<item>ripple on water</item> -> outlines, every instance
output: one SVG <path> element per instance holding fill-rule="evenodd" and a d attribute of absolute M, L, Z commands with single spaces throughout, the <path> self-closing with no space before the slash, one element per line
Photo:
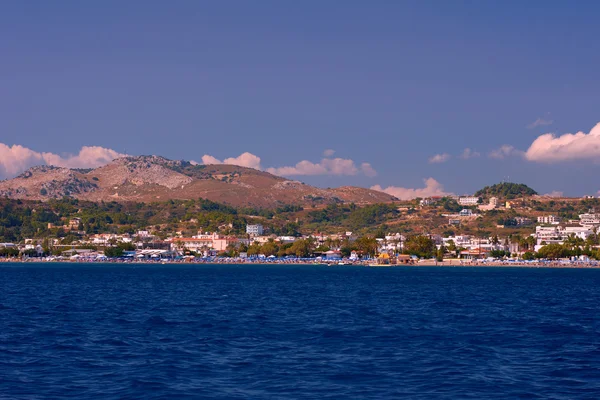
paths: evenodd
<path fill-rule="evenodd" d="M 12 398 L 209 398 L 348 399 L 519 398 L 600 398 L 600 323 L 596 315 L 600 298 L 600 270 L 556 270 L 407 268 L 382 270 L 281 266 L 181 266 L 91 267 L 54 264 L 0 267 L 0 341 L 1 397 Z"/>

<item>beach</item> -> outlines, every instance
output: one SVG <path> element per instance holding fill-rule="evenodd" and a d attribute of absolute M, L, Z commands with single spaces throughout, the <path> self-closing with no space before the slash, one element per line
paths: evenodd
<path fill-rule="evenodd" d="M 553 260 L 535 261 L 513 260 L 486 261 L 449 259 L 442 261 L 437 261 L 429 259 L 407 264 L 374 264 L 374 259 L 364 260 L 320 260 L 316 259 L 276 258 L 272 259 L 266 258 L 230 258 L 222 257 L 200 258 L 180 258 L 172 259 L 168 258 L 158 259 L 112 258 L 90 258 L 80 257 L 76 258 L 42 257 L 32 257 L 30 258 L 0 258 L 0 263 L 64 263 L 87 264 L 192 264 L 272 265 L 319 265 L 339 268 L 357 266 L 380 268 L 433 267 L 512 267 L 535 268 L 600 268 L 600 261 L 589 262 L 565 260 Z"/>

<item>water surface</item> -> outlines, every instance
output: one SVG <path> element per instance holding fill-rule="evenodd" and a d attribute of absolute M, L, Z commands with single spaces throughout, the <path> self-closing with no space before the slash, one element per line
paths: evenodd
<path fill-rule="evenodd" d="M 423 399 L 542 398 L 547 399 L 600 398 L 600 270 L 571 269 L 402 267 L 373 269 L 361 267 L 193 265 L 160 265 L 0 264 L 0 398 L 103 398 L 330 399 Z"/>

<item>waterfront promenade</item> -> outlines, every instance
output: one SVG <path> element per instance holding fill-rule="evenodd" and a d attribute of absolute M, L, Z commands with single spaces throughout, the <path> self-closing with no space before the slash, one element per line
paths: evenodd
<path fill-rule="evenodd" d="M 86 258 L 82 257 L 76 258 L 64 258 L 58 257 L 4 258 L 0 257 L 0 263 L 58 263 L 95 264 L 225 264 L 238 265 L 242 264 L 257 265 L 318 265 L 334 267 L 357 266 L 382 268 L 391 267 L 397 268 L 418 266 L 429 267 L 535 267 L 572 268 L 600 268 L 600 262 L 596 261 L 589 262 L 565 260 L 537 260 L 533 261 L 517 260 L 498 260 L 494 261 L 480 260 L 468 260 L 448 259 L 441 262 L 433 259 L 426 259 L 410 264 L 373 265 L 376 261 L 372 259 L 364 260 L 321 260 L 313 258 L 233 258 L 221 257 L 199 258 L 170 258 L 156 259 L 150 258 L 146 259 L 124 258 Z"/>

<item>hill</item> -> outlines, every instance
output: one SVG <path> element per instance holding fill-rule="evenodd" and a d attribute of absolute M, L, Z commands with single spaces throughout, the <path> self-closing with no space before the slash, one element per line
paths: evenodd
<path fill-rule="evenodd" d="M 488 198 L 491 197 L 498 197 L 504 199 L 511 199 L 536 195 L 539 193 L 524 184 L 510 183 L 500 183 L 491 186 L 487 186 L 480 190 L 475 193 L 475 196 Z"/>
<path fill-rule="evenodd" d="M 356 187 L 345 187 L 334 189 L 322 189 L 253 169 L 230 165 L 199 165 L 184 161 L 176 161 L 157 156 L 123 157 L 99 168 L 82 170 L 45 166 L 33 167 L 13 179 L 0 182 L 0 196 L 13 199 L 40 200 L 58 199 L 64 197 L 90 201 L 145 202 L 153 202 L 171 200 L 183 200 L 203 198 L 235 206 L 244 206 L 262 208 L 279 206 L 288 204 L 311 205 L 345 203 L 368 204 L 390 202 L 396 200 L 393 196 L 380 192 Z"/>

